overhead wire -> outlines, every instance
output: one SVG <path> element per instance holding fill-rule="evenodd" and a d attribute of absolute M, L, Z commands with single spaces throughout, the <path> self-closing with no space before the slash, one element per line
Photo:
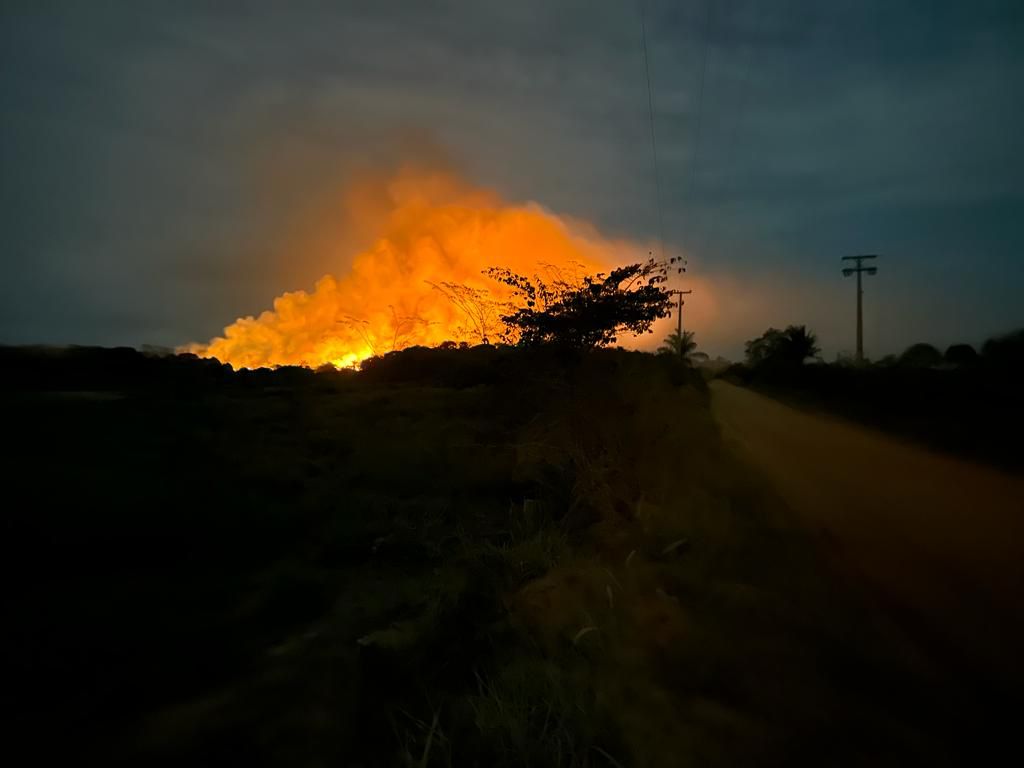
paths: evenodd
<path fill-rule="evenodd" d="M 655 187 L 658 228 L 659 259 L 664 260 L 664 242 L 665 238 L 662 189 L 657 147 L 653 93 L 650 71 L 646 23 L 646 10 L 644 0 L 639 0 L 642 37 L 642 45 L 648 101 L 648 107 L 652 155 L 652 164 Z"/>
<path fill-rule="evenodd" d="M 664 197 L 660 163 L 658 156 L 656 122 L 647 31 L 647 12 L 645 0 L 639 0 L 641 28 L 641 37 L 648 102 L 648 113 L 651 141 L 652 167 L 655 185 L 655 192 L 658 226 L 659 257 L 664 260 L 665 237 L 664 210 Z M 711 12 L 711 0 L 705 0 L 704 9 L 704 22 L 701 35 L 702 47 L 695 129 L 689 164 L 683 176 L 682 205 L 685 210 L 689 203 L 689 195 L 690 181 L 695 172 L 699 158 L 706 84 Z"/>
<path fill-rule="evenodd" d="M 731 171 L 736 169 L 733 161 L 738 152 L 739 133 L 750 98 L 750 83 L 755 41 L 759 34 L 762 6 L 758 4 L 753 7 L 753 13 L 749 18 L 749 39 L 741 54 L 735 78 L 736 87 L 734 93 L 731 122 L 723 119 L 723 127 L 732 122 L 728 130 L 723 130 L 724 146 L 718 154 L 726 159 L 726 168 L 732 165 Z M 709 241 L 706 231 L 699 231 L 696 222 L 692 222 L 691 231 L 695 233 L 691 242 L 700 242 L 702 252 Z M 729 20 L 736 24 L 743 15 L 738 7 L 743 3 L 736 3 L 733 7 L 733 13 Z M 738 193 L 738 184 L 732 184 L 732 189 Z M 734 178 L 737 183 L 741 174 L 734 174 Z"/>
<path fill-rule="evenodd" d="M 695 136 L 692 144 L 691 155 L 689 166 L 683 178 L 683 193 L 682 197 L 684 209 L 688 215 L 692 213 L 690 209 L 690 195 L 693 178 L 697 171 L 700 149 L 703 118 L 709 42 L 712 0 L 705 0 L 705 18 L 702 36 L 703 40 L 696 120 Z M 689 234 L 686 227 L 684 229 L 684 237 Z M 687 219 L 686 223 L 688 228 L 690 223 Z"/>

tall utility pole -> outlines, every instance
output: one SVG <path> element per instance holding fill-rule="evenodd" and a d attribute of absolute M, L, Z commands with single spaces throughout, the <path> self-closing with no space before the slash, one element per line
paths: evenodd
<path fill-rule="evenodd" d="M 857 326 L 856 361 L 858 365 L 863 364 L 863 325 L 862 302 L 863 293 L 862 282 L 862 274 L 877 275 L 877 267 L 864 267 L 862 261 L 876 259 L 877 255 L 842 256 L 843 261 L 856 261 L 856 267 L 843 268 L 842 273 L 846 278 L 856 273 L 857 279 Z"/>
<path fill-rule="evenodd" d="M 682 310 L 684 303 L 683 296 L 692 294 L 692 290 L 672 290 L 668 293 L 678 296 L 677 319 L 677 333 L 679 340 L 680 347 L 679 349 L 680 357 L 683 357 L 685 353 L 683 342 Z"/>

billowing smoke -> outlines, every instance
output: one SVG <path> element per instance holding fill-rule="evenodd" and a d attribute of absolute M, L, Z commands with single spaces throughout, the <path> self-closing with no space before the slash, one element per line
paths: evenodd
<path fill-rule="evenodd" d="M 404 170 L 386 179 L 362 179 L 347 190 L 346 216 L 359 228 L 376 227 L 372 245 L 339 264 L 339 273 L 322 276 L 312 291 L 298 290 L 281 294 L 262 315 L 240 318 L 207 344 L 189 344 L 184 350 L 247 368 L 280 365 L 352 365 L 367 357 L 412 345 L 436 345 L 445 341 L 480 343 L 495 319 L 480 309 L 482 297 L 501 301 L 501 286 L 481 272 L 491 266 L 506 267 L 524 274 L 560 272 L 569 276 L 606 270 L 610 266 L 644 260 L 650 249 L 645 245 L 602 237 L 591 225 L 557 216 L 535 204 L 505 204 L 493 193 L 473 187 L 449 171 Z"/>

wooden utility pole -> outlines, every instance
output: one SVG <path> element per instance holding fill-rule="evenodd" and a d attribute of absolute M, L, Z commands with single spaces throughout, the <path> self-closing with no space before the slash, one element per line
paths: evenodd
<path fill-rule="evenodd" d="M 863 364 L 863 326 L 862 303 L 863 292 L 862 281 L 862 274 L 874 275 L 878 273 L 876 267 L 863 267 L 863 260 L 877 259 L 877 255 L 842 256 L 843 261 L 851 260 L 856 262 L 856 267 L 843 268 L 842 273 L 846 278 L 856 273 L 857 279 L 857 295 L 856 318 L 857 325 L 856 336 L 856 361 L 858 365 Z"/>
<path fill-rule="evenodd" d="M 682 312 L 684 301 L 682 296 L 692 294 L 692 290 L 672 290 L 668 293 L 678 296 L 677 319 L 677 335 L 679 339 L 679 354 L 682 358 L 685 353 L 683 340 Z"/>

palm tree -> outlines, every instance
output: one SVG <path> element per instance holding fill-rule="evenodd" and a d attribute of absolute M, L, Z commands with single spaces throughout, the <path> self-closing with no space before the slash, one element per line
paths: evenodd
<path fill-rule="evenodd" d="M 798 326 L 790 325 L 786 329 L 783 335 L 782 350 L 786 359 L 795 365 L 802 365 L 808 358 L 816 358 L 820 353 L 820 349 L 817 344 L 817 336 L 803 325 Z"/>
<path fill-rule="evenodd" d="M 683 331 L 681 337 L 678 331 L 674 330 L 671 334 L 664 339 L 664 343 L 658 350 L 658 354 L 663 354 L 676 356 L 688 362 L 691 354 L 696 350 L 697 345 L 694 339 L 694 332 L 690 331 Z"/>
<path fill-rule="evenodd" d="M 755 367 L 763 365 L 788 367 L 801 366 L 808 358 L 816 358 L 820 352 L 815 334 L 804 326 L 789 325 L 783 332 L 775 328 L 770 328 L 761 336 L 746 343 L 747 364 Z"/>

